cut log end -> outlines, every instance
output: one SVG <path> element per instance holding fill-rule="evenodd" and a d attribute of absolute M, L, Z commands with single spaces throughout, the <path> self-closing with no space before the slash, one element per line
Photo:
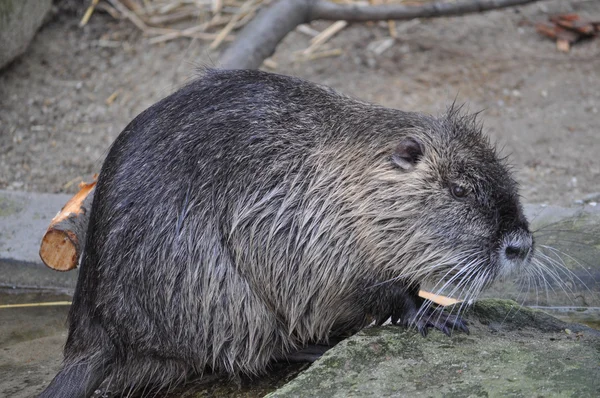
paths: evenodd
<path fill-rule="evenodd" d="M 78 244 L 76 235 L 72 231 L 58 230 L 49 228 L 42 240 L 39 253 L 40 257 L 46 266 L 58 271 L 68 271 L 77 267 L 78 259 L 78 254 L 77 250 Z"/>
<path fill-rule="evenodd" d="M 78 264 L 79 258 L 85 238 L 85 234 L 93 195 L 91 194 L 95 186 L 95 182 L 90 183 L 81 183 L 79 192 L 70 199 L 56 216 L 52 220 L 41 242 L 39 254 L 44 264 L 50 268 L 60 271 L 68 271 L 76 268 Z"/>

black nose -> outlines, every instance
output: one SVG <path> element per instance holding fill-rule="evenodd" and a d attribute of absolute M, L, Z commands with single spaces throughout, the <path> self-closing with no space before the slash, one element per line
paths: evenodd
<path fill-rule="evenodd" d="M 510 260 L 525 260 L 527 256 L 531 249 L 531 246 L 526 244 L 516 245 L 514 244 L 506 245 L 505 252 L 506 257 Z"/>

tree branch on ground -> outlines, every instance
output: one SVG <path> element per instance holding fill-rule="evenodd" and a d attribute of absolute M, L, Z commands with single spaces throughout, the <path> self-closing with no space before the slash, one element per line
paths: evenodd
<path fill-rule="evenodd" d="M 461 15 L 532 3 L 539 0 L 466 0 L 455 2 L 437 2 L 416 6 L 394 5 L 364 6 L 338 4 L 323 0 L 279 0 L 266 8 L 239 33 L 238 37 L 223 54 L 220 59 L 219 66 L 228 69 L 257 69 L 265 59 L 273 54 L 277 46 L 285 36 L 299 25 L 316 20 L 345 20 L 349 22 L 359 22 L 385 20 L 408 20 L 418 18 L 430 18 Z"/>

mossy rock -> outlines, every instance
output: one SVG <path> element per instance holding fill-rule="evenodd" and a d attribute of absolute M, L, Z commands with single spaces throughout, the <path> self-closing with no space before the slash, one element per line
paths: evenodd
<path fill-rule="evenodd" d="M 568 324 L 541 312 L 523 307 L 512 301 L 502 300 L 482 300 L 474 305 L 467 317 L 471 334 L 455 333 L 451 338 L 433 330 L 426 339 L 413 331 L 408 331 L 392 326 L 367 329 L 339 344 L 292 381 L 268 396 L 271 397 L 423 397 L 593 397 L 600 396 L 600 333 L 581 325 Z"/>

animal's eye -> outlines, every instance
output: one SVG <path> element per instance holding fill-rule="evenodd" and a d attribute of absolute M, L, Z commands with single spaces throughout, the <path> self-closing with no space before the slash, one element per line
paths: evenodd
<path fill-rule="evenodd" d="M 470 192 L 469 188 L 456 184 L 452 184 L 450 188 L 450 190 L 453 196 L 457 199 L 463 199 L 468 196 Z"/>

